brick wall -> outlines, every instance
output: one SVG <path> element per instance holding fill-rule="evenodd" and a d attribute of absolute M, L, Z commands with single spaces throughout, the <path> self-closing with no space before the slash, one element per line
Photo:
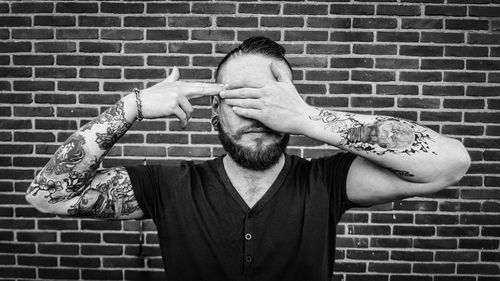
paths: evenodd
<path fill-rule="evenodd" d="M 376 207 L 348 211 L 338 228 L 336 280 L 437 280 L 500 280 L 500 200 L 500 112 L 500 0 L 459 0 L 343 1 L 334 2 L 309 1 L 185 2 L 5 1 L 0 5 L 0 279 L 161 280 L 163 275 L 154 224 L 150 221 L 107 221 L 60 218 L 39 213 L 25 202 L 24 193 L 31 180 L 59 145 L 74 131 L 135 87 L 143 88 L 164 78 L 173 65 L 179 65 L 183 79 L 212 80 L 217 63 L 237 42 L 254 35 L 265 35 L 283 44 L 293 65 L 296 86 L 310 104 L 356 112 L 391 115 L 411 119 L 464 142 L 474 162 L 466 177 L 456 185 L 429 197 L 411 199 Z M 207 159 L 222 153 L 216 134 L 211 129 L 209 99 L 195 101 L 196 110 L 187 130 L 183 131 L 174 119 L 140 122 L 115 146 L 105 162 L 105 166 L 148 163 L 175 162 L 186 157 L 199 160 Z M 305 137 L 293 136 L 289 152 L 306 157 L 315 157 L 332 153 L 332 149 Z"/>

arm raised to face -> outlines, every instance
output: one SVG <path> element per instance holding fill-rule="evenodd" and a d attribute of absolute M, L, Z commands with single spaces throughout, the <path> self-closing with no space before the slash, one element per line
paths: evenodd
<path fill-rule="evenodd" d="M 179 72 L 175 67 L 172 74 L 165 80 L 151 87 L 142 91 L 137 95 L 131 94 L 124 97 L 113 106 L 71 135 L 57 150 L 50 160 L 39 173 L 29 187 L 26 194 L 26 200 L 41 211 L 63 215 L 118 219 L 135 219 L 140 218 L 144 215 L 135 198 L 128 173 L 123 167 L 116 167 L 105 169 L 99 169 L 100 164 L 105 156 L 114 145 L 128 130 L 137 117 L 139 105 L 145 118 L 151 119 L 171 116 L 175 116 L 180 120 L 182 128 L 186 126 L 193 109 L 188 99 L 204 96 L 217 95 L 224 86 L 219 84 L 178 82 Z"/>
<path fill-rule="evenodd" d="M 315 108 L 305 103 L 289 79 L 286 72 L 280 64 L 272 62 L 271 69 L 277 80 L 259 88 L 245 88 L 224 91 L 220 94 L 238 115 L 247 118 L 255 119 L 272 129 L 280 132 L 304 135 L 358 155 L 353 163 L 349 172 L 347 183 L 347 193 L 350 200 L 361 205 L 370 205 L 388 202 L 408 197 L 423 195 L 436 192 L 456 182 L 462 178 L 470 165 L 470 158 L 463 144 L 456 140 L 442 135 L 430 129 L 413 122 L 393 117 L 347 113 L 324 108 Z"/>

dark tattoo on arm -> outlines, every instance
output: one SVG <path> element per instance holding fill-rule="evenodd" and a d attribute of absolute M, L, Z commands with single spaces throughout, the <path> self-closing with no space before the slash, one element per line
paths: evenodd
<path fill-rule="evenodd" d="M 88 188 L 82 193 L 77 202 L 68 209 L 68 214 L 73 216 L 113 218 L 125 217 L 140 210 L 140 208 L 135 198 L 130 180 L 124 168 L 115 168 L 113 169 L 101 171 L 104 177 L 96 176 L 103 181 L 97 180 Z"/>
<path fill-rule="evenodd" d="M 390 171 L 397 175 L 405 177 L 414 177 L 414 175 L 407 171 L 403 170 L 399 170 L 391 168 L 386 168 Z"/>
<path fill-rule="evenodd" d="M 28 189 L 28 193 L 35 197 L 41 191 L 48 204 L 55 204 L 78 197 L 78 203 L 72 206 L 68 212 L 71 215 L 88 215 L 100 217 L 112 217 L 129 214 L 135 211 L 138 207 L 134 197 L 126 171 L 118 168 L 113 170 L 114 174 L 107 180 L 96 185 L 93 181 L 103 158 L 120 138 L 133 125 L 126 120 L 124 110 L 124 103 L 120 101 L 69 137 L 45 166 Z M 91 211 L 87 208 L 90 203 L 95 205 Z"/>
<path fill-rule="evenodd" d="M 309 116 L 311 120 L 320 121 L 325 124 L 324 129 L 340 134 L 342 140 L 340 144 L 353 149 L 372 152 L 378 155 L 382 155 L 386 153 L 407 154 L 412 154 L 418 152 L 430 152 L 429 147 L 430 136 L 426 133 L 426 129 L 411 122 L 390 117 L 381 116 L 377 116 L 373 122 L 367 123 L 361 121 L 356 114 L 335 112 L 324 109 L 318 109 L 318 114 L 314 116 Z"/>

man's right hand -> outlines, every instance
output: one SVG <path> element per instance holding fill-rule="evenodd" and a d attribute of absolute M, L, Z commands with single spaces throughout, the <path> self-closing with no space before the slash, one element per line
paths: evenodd
<path fill-rule="evenodd" d="M 150 119 L 161 118 L 174 115 L 179 119 L 181 128 L 186 127 L 193 111 L 193 108 L 189 100 L 193 98 L 198 98 L 204 96 L 211 96 L 218 95 L 220 91 L 224 88 L 223 84 L 188 82 L 178 81 L 179 77 L 179 70 L 175 66 L 170 75 L 163 81 L 149 88 L 142 90 L 140 96 L 142 107 L 142 113 L 145 118 Z"/>

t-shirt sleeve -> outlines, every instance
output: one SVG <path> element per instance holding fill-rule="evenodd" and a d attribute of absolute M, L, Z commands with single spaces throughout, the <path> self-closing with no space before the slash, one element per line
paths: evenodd
<path fill-rule="evenodd" d="M 332 156 L 324 157 L 313 160 L 313 167 L 319 170 L 318 176 L 323 180 L 330 198 L 332 216 L 333 215 L 337 221 L 339 221 L 343 213 L 349 209 L 357 206 L 348 199 L 346 190 L 347 176 L 352 163 L 356 156 L 357 155 L 347 152 L 340 152 Z"/>
<path fill-rule="evenodd" d="M 126 166 L 125 168 L 129 175 L 134 193 L 136 199 L 144 214 L 144 218 L 146 219 L 150 218 L 155 219 L 160 207 L 161 198 L 159 194 L 160 186 L 160 167 L 155 165 L 145 165 L 143 166 Z"/>

